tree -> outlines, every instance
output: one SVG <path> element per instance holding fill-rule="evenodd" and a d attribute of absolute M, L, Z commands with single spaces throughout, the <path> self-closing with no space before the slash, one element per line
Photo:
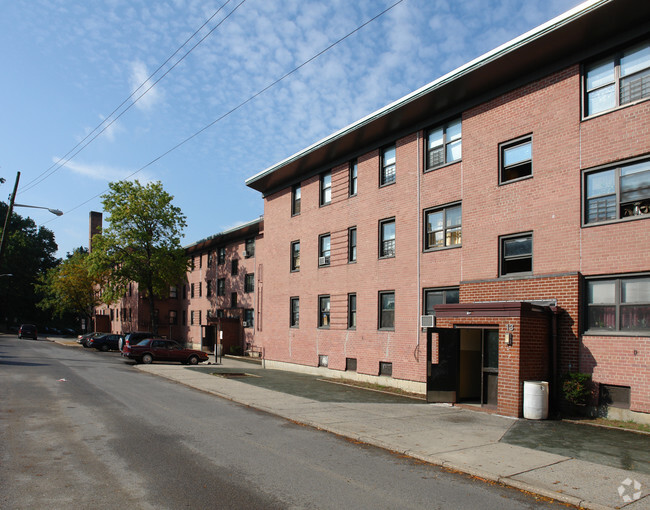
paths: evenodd
<path fill-rule="evenodd" d="M 102 300 L 107 303 L 115 302 L 123 296 L 131 282 L 137 283 L 140 293 L 148 299 L 152 332 L 156 333 L 158 328 L 155 301 L 169 296 L 169 288 L 185 279 L 188 262 L 180 242 L 182 231 L 186 226 L 186 218 L 178 207 L 172 204 L 173 196 L 165 192 L 160 182 L 148 183 L 145 187 L 136 180 L 110 183 L 108 192 L 101 197 L 104 210 L 108 215 L 108 227 L 93 237 L 91 253 L 89 259 L 92 276 L 102 280 Z"/>
<path fill-rule="evenodd" d="M 14 324 L 25 322 L 31 322 L 38 323 L 48 319 L 48 315 L 37 310 L 36 304 L 38 297 L 34 291 L 34 287 L 39 277 L 56 265 L 58 261 L 54 255 L 58 249 L 53 232 L 45 227 L 37 227 L 34 221 L 28 217 L 23 217 L 13 211 L 5 237 L 5 251 L 0 262 L 0 274 L 12 276 L 0 276 L 0 286 L 1 306 L 0 316 L 3 322 Z M 8 207 L 7 203 L 0 202 L 0 218 L 6 218 Z M 2 223 L 0 223 L 0 235 L 2 235 Z"/>
<path fill-rule="evenodd" d="M 94 309 L 100 302 L 97 291 L 100 279 L 91 274 L 89 270 L 88 258 L 89 254 L 87 248 L 79 247 L 72 254 L 68 253 L 67 258 L 56 267 L 50 269 L 40 277 L 36 289 L 43 298 L 38 304 L 40 308 L 51 311 L 60 317 L 66 314 L 72 314 L 90 321 Z"/>

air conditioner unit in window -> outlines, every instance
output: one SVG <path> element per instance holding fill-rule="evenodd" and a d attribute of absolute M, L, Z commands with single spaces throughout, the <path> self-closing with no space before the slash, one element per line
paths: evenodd
<path fill-rule="evenodd" d="M 319 266 L 321 266 L 326 265 L 326 257 L 319 257 Z"/>
<path fill-rule="evenodd" d="M 433 315 L 424 315 L 420 317 L 420 327 L 423 328 L 435 327 L 435 316 Z"/>
<path fill-rule="evenodd" d="M 243 321 L 242 324 L 243 327 L 247 327 L 248 325 L 247 321 Z"/>

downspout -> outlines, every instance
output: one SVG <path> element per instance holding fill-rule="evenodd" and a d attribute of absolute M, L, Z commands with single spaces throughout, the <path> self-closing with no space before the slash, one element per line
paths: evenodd
<path fill-rule="evenodd" d="M 416 243 L 417 249 L 417 261 L 416 265 L 417 277 L 417 287 L 416 291 L 418 295 L 417 301 L 418 307 L 416 316 L 419 317 L 422 307 L 421 276 L 421 258 L 422 246 L 421 223 L 422 219 L 420 211 L 421 211 L 421 198 L 420 194 L 421 180 L 421 159 L 422 161 L 420 130 L 417 131 L 417 149 L 416 151 L 417 159 L 417 234 L 418 242 Z M 416 359 L 417 361 L 420 351 L 420 336 L 421 334 L 419 321 L 418 320 L 416 331 Z"/>

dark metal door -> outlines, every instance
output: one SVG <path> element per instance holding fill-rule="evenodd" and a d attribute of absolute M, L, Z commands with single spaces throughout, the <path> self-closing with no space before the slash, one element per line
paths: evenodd
<path fill-rule="evenodd" d="M 499 334 L 498 330 L 490 329 L 483 330 L 483 351 L 482 374 L 482 381 L 483 389 L 482 404 L 496 407 L 498 394 L 498 367 L 499 345 Z"/>
<path fill-rule="evenodd" d="M 457 401 L 457 394 L 459 382 L 460 350 L 460 331 L 456 329 L 444 328 L 427 328 L 427 402 L 440 402 L 453 403 Z M 432 337 L 433 333 L 438 333 L 438 363 L 433 365 Z"/>

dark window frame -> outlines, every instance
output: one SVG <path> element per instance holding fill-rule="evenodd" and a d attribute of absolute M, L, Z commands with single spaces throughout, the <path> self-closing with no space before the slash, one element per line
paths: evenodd
<path fill-rule="evenodd" d="M 460 201 L 446 205 L 425 209 L 423 212 L 424 216 L 423 227 L 424 228 L 423 251 L 427 252 L 462 247 L 462 205 Z M 429 215 L 436 214 L 443 212 L 442 229 L 429 232 Z M 447 226 L 447 213 L 460 208 L 460 223 L 457 225 Z M 431 245 L 429 238 L 431 233 L 442 232 L 443 245 L 439 246 Z M 455 232 L 459 232 L 458 236 L 459 242 L 452 244 L 448 244 L 448 238 L 449 232 Z"/>
<path fill-rule="evenodd" d="M 378 255 L 379 259 L 387 259 L 396 257 L 396 221 L 395 216 L 391 218 L 386 218 L 379 221 L 378 228 Z M 392 223 L 393 225 L 394 234 L 392 239 L 384 239 L 384 226 Z"/>
<path fill-rule="evenodd" d="M 378 330 L 393 331 L 395 330 L 395 290 L 388 290 L 386 291 L 379 291 L 378 296 Z M 383 308 L 383 297 L 392 295 L 393 299 L 393 308 Z M 384 314 L 390 311 L 392 309 L 392 320 L 389 322 L 393 323 L 389 325 L 384 325 L 385 321 Z"/>
<path fill-rule="evenodd" d="M 348 293 L 347 300 L 347 307 L 348 311 L 347 316 L 347 330 L 356 330 L 357 320 L 357 293 Z"/>
<path fill-rule="evenodd" d="M 380 149 L 380 158 L 379 156 L 380 165 L 379 186 L 382 187 L 391 185 L 396 183 L 396 144 L 394 143 L 389 145 L 385 146 Z M 393 163 L 386 163 L 387 153 L 392 150 L 395 154 Z"/>
<path fill-rule="evenodd" d="M 331 263 L 331 233 L 320 234 L 318 241 L 318 267 L 329 267 Z M 323 248 L 323 242 L 325 238 L 329 238 L 329 249 L 325 250 Z M 324 258 L 325 260 L 323 264 L 321 264 L 321 258 Z M 324 254 L 327 253 L 327 255 Z"/>
<path fill-rule="evenodd" d="M 225 247 L 219 247 L 217 250 L 217 264 L 219 265 L 223 265 L 225 264 L 226 256 L 226 251 Z"/>
<path fill-rule="evenodd" d="M 329 205 L 332 201 L 332 171 L 328 170 L 320 174 L 319 181 L 319 206 L 322 207 Z M 326 182 L 327 178 L 330 184 L 326 185 Z M 328 194 L 329 191 L 329 198 L 326 198 Z"/>
<path fill-rule="evenodd" d="M 301 184 L 297 184 L 292 186 L 291 193 L 291 216 L 295 216 L 300 215 L 301 211 Z"/>
<path fill-rule="evenodd" d="M 295 296 L 290 298 L 290 328 L 299 328 L 300 303 L 300 298 Z M 297 305 L 294 309 L 294 302 Z"/>
<path fill-rule="evenodd" d="M 319 329 L 330 329 L 331 319 L 331 295 L 318 295 L 318 320 L 317 324 Z M 326 299 L 327 301 L 327 310 L 325 313 L 323 310 L 323 304 Z"/>
<path fill-rule="evenodd" d="M 225 296 L 226 279 L 224 278 L 221 278 L 217 279 L 217 296 Z"/>
<path fill-rule="evenodd" d="M 454 303 L 453 304 L 459 303 L 459 287 L 434 287 L 430 288 L 423 288 L 422 305 L 422 315 L 435 315 L 435 310 L 429 310 L 427 306 L 427 298 L 429 294 L 436 293 L 440 293 L 442 297 L 442 303 L 436 303 L 440 304 Z M 449 300 L 448 293 L 452 293 L 451 292 L 457 293 L 456 300 L 453 299 Z"/>
<path fill-rule="evenodd" d="M 650 325 L 650 301 L 626 302 L 624 296 L 624 283 L 646 281 L 650 288 L 650 273 L 636 273 L 638 274 L 614 275 L 609 275 L 585 278 L 584 285 L 584 311 L 585 315 L 583 331 L 583 335 L 602 336 L 641 336 L 646 337 L 650 336 L 650 326 L 646 326 L 647 329 L 623 328 L 623 322 L 626 317 L 623 313 L 624 308 L 643 307 L 648 308 L 648 316 L 643 320 Z M 599 284 L 613 284 L 614 297 L 613 301 L 591 303 L 590 284 Z M 592 311 L 598 308 L 608 308 L 613 310 L 614 327 L 600 326 L 591 326 Z"/>
<path fill-rule="evenodd" d="M 533 274 L 533 256 L 534 252 L 533 235 L 533 231 L 525 232 L 500 236 L 499 239 L 499 277 L 510 277 L 527 276 Z M 521 240 L 530 239 L 531 246 L 529 255 L 506 255 L 505 245 L 510 241 Z M 521 261 L 530 259 L 530 270 L 518 271 L 507 271 L 505 267 L 507 264 L 514 263 L 518 261 Z"/>
<path fill-rule="evenodd" d="M 169 310 L 168 313 L 168 323 L 171 325 L 177 325 L 178 319 L 178 315 L 177 310 Z"/>
<path fill-rule="evenodd" d="M 350 197 L 356 196 L 358 192 L 358 161 L 359 160 L 355 159 L 349 162 L 349 187 L 348 192 Z"/>
<path fill-rule="evenodd" d="M 245 275 L 244 288 L 244 292 L 246 293 L 250 293 L 254 292 L 254 273 L 248 273 Z"/>
<path fill-rule="evenodd" d="M 643 174 L 647 172 L 650 176 L 650 159 L 646 158 L 637 158 L 584 170 L 582 174 L 582 226 L 588 227 L 650 218 L 650 187 L 646 193 L 646 196 L 634 197 L 630 200 L 623 198 L 624 193 L 630 193 L 630 190 L 626 190 L 623 181 L 624 173 L 634 167 L 639 167 L 643 170 L 627 175 Z M 613 192 L 603 192 L 590 195 L 589 181 L 597 175 L 604 176 L 611 173 L 614 187 Z M 589 221 L 590 209 L 590 202 L 596 203 L 595 219 Z M 604 209 L 600 209 L 599 202 L 603 205 Z M 603 215 L 605 219 L 597 219 Z"/>
<path fill-rule="evenodd" d="M 534 158 L 533 147 L 533 135 L 530 133 L 519 137 L 499 144 L 498 152 L 499 158 L 499 185 L 504 185 L 528 179 L 533 178 L 533 162 Z M 506 151 L 525 146 L 530 144 L 530 158 L 518 161 L 512 164 L 506 166 L 505 159 Z M 505 172 L 514 172 L 518 169 L 525 174 L 514 177 L 506 177 Z"/>
<path fill-rule="evenodd" d="M 250 308 L 248 308 L 244 310 L 244 314 L 243 319 L 246 324 L 245 328 L 253 328 L 254 326 L 254 309 Z"/>
<path fill-rule="evenodd" d="M 290 272 L 300 272 L 300 240 L 290 242 Z"/>
<path fill-rule="evenodd" d="M 644 87 L 650 79 L 650 64 L 647 66 L 627 76 L 621 76 L 621 60 L 626 54 L 630 54 L 635 50 L 642 49 L 649 46 L 650 43 L 647 38 L 645 41 L 638 41 L 601 56 L 591 61 L 584 63 L 581 68 L 582 119 L 585 120 L 645 101 L 650 100 L 650 90 Z M 622 89 L 621 84 L 628 79 L 642 74 L 646 75 L 641 83 L 641 91 L 647 90 L 647 95 L 625 101 L 621 99 Z M 589 112 L 589 99 L 591 93 L 595 93 L 613 87 L 614 105 L 592 113 Z M 613 78 L 612 80 L 589 89 L 588 84 L 589 72 L 610 62 L 613 68 Z"/>
<path fill-rule="evenodd" d="M 254 257 L 255 253 L 255 239 L 256 238 L 252 237 L 245 240 L 245 247 L 246 257 L 244 258 L 249 258 Z"/>
<path fill-rule="evenodd" d="M 238 304 L 238 296 L 237 292 L 231 292 L 230 304 L 230 308 L 235 309 L 233 308 L 237 308 Z"/>
<path fill-rule="evenodd" d="M 454 119 L 426 130 L 424 154 L 424 173 L 450 165 L 462 161 L 462 117 L 458 117 Z M 448 158 L 448 149 L 458 141 L 460 145 L 461 155 L 456 159 L 452 159 Z M 430 149 L 430 139 L 432 134 L 442 129 L 442 143 Z M 450 138 L 449 132 L 451 128 L 460 124 L 460 138 Z M 432 153 L 442 150 L 442 158 L 441 162 L 431 165 Z"/>
<path fill-rule="evenodd" d="M 357 259 L 357 227 L 348 227 L 348 263 L 356 263 Z"/>
<path fill-rule="evenodd" d="M 238 275 L 239 269 L 238 259 L 234 259 L 232 260 L 231 261 L 231 275 L 234 276 Z"/>

